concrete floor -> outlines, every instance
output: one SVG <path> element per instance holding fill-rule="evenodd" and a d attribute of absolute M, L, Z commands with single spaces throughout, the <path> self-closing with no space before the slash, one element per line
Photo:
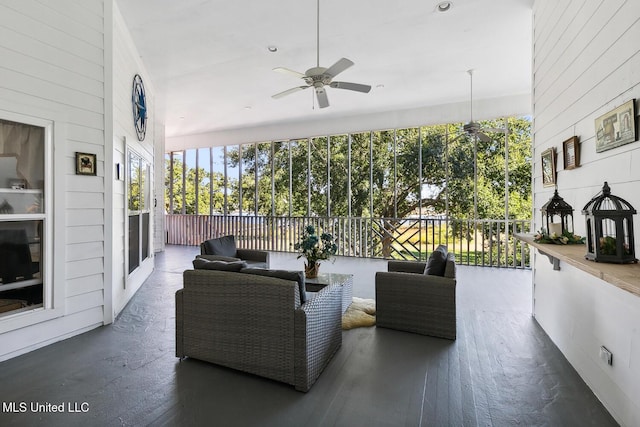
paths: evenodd
<path fill-rule="evenodd" d="M 146 425 L 191 426 L 512 426 L 612 426 L 616 423 L 531 316 L 531 271 L 460 266 L 458 270 L 458 340 L 452 341 L 374 327 L 345 331 L 341 348 L 308 394 L 298 392 L 291 386 L 191 359 L 180 362 L 174 355 L 174 292 L 182 286 L 181 272 L 189 266 L 198 248 L 170 246 L 156 258 L 156 270 L 117 319 L 115 323 L 0 363 L 0 426 L 131 426 Z M 386 269 L 386 261 L 340 258 L 334 263 L 323 263 L 321 271 L 354 273 L 354 296 L 374 298 L 374 272 Z M 272 254 L 272 267 L 300 269 L 302 262 L 292 254 Z M 65 406 L 65 413 L 32 412 L 31 405 L 35 403 Z M 10 402 L 15 402 L 17 411 L 9 411 Z M 22 403 L 26 404 L 27 412 L 18 412 Z"/>

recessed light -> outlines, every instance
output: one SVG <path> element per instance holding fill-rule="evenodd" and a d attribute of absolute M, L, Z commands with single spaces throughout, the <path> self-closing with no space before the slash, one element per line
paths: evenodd
<path fill-rule="evenodd" d="M 276 46 L 272 45 L 271 45 L 267 47 L 269 51 L 273 53 L 278 51 L 278 48 Z"/>
<path fill-rule="evenodd" d="M 443 1 L 437 5 L 437 11 L 442 12 L 446 12 L 450 10 L 452 6 L 452 2 L 450 1 Z"/>

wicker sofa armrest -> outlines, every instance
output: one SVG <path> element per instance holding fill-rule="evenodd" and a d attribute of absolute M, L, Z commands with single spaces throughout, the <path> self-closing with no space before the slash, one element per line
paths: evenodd
<path fill-rule="evenodd" d="M 452 278 L 441 277 L 399 272 L 377 272 L 376 277 L 376 320 L 377 326 L 401 330 L 450 339 L 456 339 L 456 280 Z"/>
<path fill-rule="evenodd" d="M 419 274 L 423 274 L 427 263 L 420 261 L 408 261 L 402 260 L 394 261 L 392 260 L 388 262 L 387 268 L 389 272 L 402 272 Z"/>
<path fill-rule="evenodd" d="M 260 250 L 238 248 L 236 254 L 237 257 L 243 260 L 257 262 L 265 263 L 267 269 L 269 266 L 269 252 Z"/>
<path fill-rule="evenodd" d="M 184 324 L 183 320 L 184 316 L 183 295 L 183 289 L 179 289 L 175 294 L 176 312 L 176 329 L 175 333 L 176 341 L 176 357 L 182 358 L 185 357 L 184 351 L 183 338 L 183 330 Z"/>
<path fill-rule="evenodd" d="M 295 311 L 294 364 L 295 388 L 300 391 L 307 392 L 313 385 L 342 343 L 341 317 L 342 313 L 342 295 L 343 287 L 339 285 L 332 285 L 324 288 L 317 293 L 315 297 L 306 302 Z"/>

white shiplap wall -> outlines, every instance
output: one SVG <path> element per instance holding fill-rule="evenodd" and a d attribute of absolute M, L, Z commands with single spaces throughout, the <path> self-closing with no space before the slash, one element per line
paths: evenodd
<path fill-rule="evenodd" d="M 125 271 L 125 221 L 124 182 L 115 179 L 115 163 L 125 164 L 125 139 L 154 166 L 154 128 L 162 128 L 161 124 L 154 124 L 153 107 L 153 89 L 114 0 L 57 0 L 53 2 L 30 0 L 1 0 L 0 5 L 0 115 L 10 119 L 23 116 L 51 123 L 53 131 L 53 187 L 52 229 L 53 308 L 0 318 L 0 361 L 108 323 L 126 304 L 153 269 L 153 257 L 128 279 Z M 131 108 L 131 83 L 136 72 L 145 78 L 148 100 L 151 106 L 147 138 L 144 143 L 138 143 L 134 132 Z M 75 175 L 75 155 L 77 151 L 97 154 L 97 177 Z"/>
<path fill-rule="evenodd" d="M 0 360 L 13 356 L 101 325 L 103 321 L 105 196 L 104 192 L 105 124 L 104 73 L 104 9 L 102 0 L 41 2 L 33 0 L 3 0 L 0 4 L 0 110 L 52 121 L 54 130 L 53 146 L 54 150 L 53 176 L 46 177 L 54 182 L 53 207 L 53 255 L 54 308 L 33 313 L 25 313 L 0 320 Z M 97 153 L 97 176 L 75 176 L 75 151 Z"/>
<path fill-rule="evenodd" d="M 640 99 L 640 50 L 637 42 L 640 38 L 640 2 L 619 0 L 535 0 L 534 7 L 533 107 L 534 119 L 534 220 L 536 229 L 541 228 L 540 207 L 553 195 L 553 188 L 543 187 L 539 155 L 545 150 L 554 146 L 558 153 L 557 185 L 560 195 L 573 206 L 576 232 L 583 235 L 586 231 L 581 208 L 601 190 L 604 181 L 608 181 L 613 193 L 626 199 L 636 208 L 640 207 L 640 141 L 600 153 L 595 152 L 595 118 L 633 98 Z M 619 423 L 629 426 L 640 426 L 640 298 L 562 263 L 560 271 L 554 271 L 545 256 L 536 255 L 534 264 L 535 314 L 538 321 Z M 575 134 L 581 141 L 581 166 L 574 170 L 563 170 L 562 142 Z M 598 356 L 602 344 L 614 353 L 614 366 L 607 366 Z M 640 226 L 636 215 L 635 247 L 640 245 Z"/>

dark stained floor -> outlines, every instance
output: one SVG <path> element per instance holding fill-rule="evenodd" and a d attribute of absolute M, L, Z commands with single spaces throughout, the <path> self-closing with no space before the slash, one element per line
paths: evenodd
<path fill-rule="evenodd" d="M 0 426 L 140 426 L 504 426 L 603 426 L 618 425 L 531 316 L 531 272 L 462 266 L 458 268 L 458 340 L 452 341 L 374 327 L 343 332 L 343 345 L 311 390 L 306 394 L 295 391 L 294 387 L 191 359 L 180 362 L 174 355 L 174 292 L 182 286 L 181 272 L 189 267 L 197 248 L 170 246 L 156 258 L 156 270 L 125 309 L 115 323 L 0 363 Z M 322 265 L 324 271 L 354 272 L 354 295 L 369 298 L 374 297 L 373 273 L 386 268 L 384 260 L 342 259 Z M 272 254 L 272 266 L 294 268 L 302 262 L 290 254 Z M 31 412 L 34 402 L 64 405 L 65 413 Z M 9 402 L 28 405 L 25 413 L 7 411 Z"/>

